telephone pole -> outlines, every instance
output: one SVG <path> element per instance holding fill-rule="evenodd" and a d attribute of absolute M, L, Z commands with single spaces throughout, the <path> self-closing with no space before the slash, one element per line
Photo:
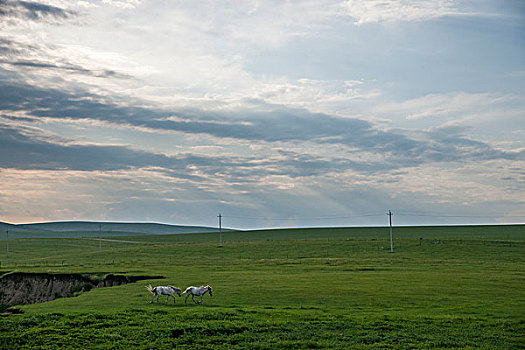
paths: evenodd
<path fill-rule="evenodd" d="M 7 251 L 7 256 L 5 257 L 9 258 L 9 237 L 8 233 L 9 235 L 9 231 L 10 230 L 6 229 L 6 235 Z"/>
<path fill-rule="evenodd" d="M 218 219 L 219 217 L 219 235 L 220 233 L 219 240 L 219 247 L 222 247 L 222 216 L 219 212 Z"/>
<path fill-rule="evenodd" d="M 390 241 L 391 251 L 393 254 L 393 243 L 392 226 L 392 215 L 393 215 L 391 211 L 389 210 L 388 214 L 389 218 L 390 234 Z"/>
<path fill-rule="evenodd" d="M 99 251 L 102 251 L 102 246 L 101 231 L 101 224 L 99 224 Z"/>

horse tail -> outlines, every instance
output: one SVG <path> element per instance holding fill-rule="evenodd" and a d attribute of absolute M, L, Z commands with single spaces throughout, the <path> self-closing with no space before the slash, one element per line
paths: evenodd
<path fill-rule="evenodd" d="M 183 293 L 183 294 L 188 292 L 191 288 L 192 287 L 189 287 L 185 289 Z"/>
<path fill-rule="evenodd" d="M 154 289 L 151 284 L 147 286 L 144 287 L 152 294 L 154 294 L 155 287 Z"/>

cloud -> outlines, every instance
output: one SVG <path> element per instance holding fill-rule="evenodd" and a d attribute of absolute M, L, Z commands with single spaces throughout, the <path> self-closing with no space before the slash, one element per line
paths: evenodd
<path fill-rule="evenodd" d="M 469 135 L 471 139 L 479 139 L 495 148 L 499 148 L 518 151 L 524 147 L 523 140 L 515 131 L 521 128 L 523 116 L 523 111 L 525 100 L 519 94 L 509 93 L 470 93 L 461 91 L 438 94 L 430 94 L 403 101 L 387 102 L 371 108 L 369 113 L 378 114 L 391 120 L 390 125 L 394 124 L 401 125 L 416 130 L 435 130 L 440 128 L 452 130 L 456 127 L 460 128 L 463 135 Z"/>
<path fill-rule="evenodd" d="M 504 151 L 493 148 L 489 144 L 479 141 L 471 139 L 465 136 L 465 132 L 468 128 L 455 125 L 449 126 L 443 126 L 430 129 L 427 133 L 431 140 L 431 142 L 436 144 L 432 159 L 436 161 L 460 161 L 470 159 L 481 161 L 492 160 L 521 160 L 525 159 L 525 150 L 511 151 Z"/>
<path fill-rule="evenodd" d="M 235 49 L 238 44 L 245 49 L 247 43 L 249 47 L 268 48 L 277 48 L 294 39 L 307 36 L 322 27 L 324 22 L 333 18 L 337 1 L 330 0 L 302 1 L 298 2 L 292 1 L 285 2 L 276 0 L 258 1 L 252 0 L 250 1 L 232 1 L 227 5 L 213 1 L 187 2 L 179 2 L 174 6 L 167 6 L 161 3 L 157 5 L 163 9 L 162 17 L 175 15 L 194 33 L 187 33 L 193 37 L 196 31 L 206 41 L 206 45 L 214 45 L 213 40 L 222 43 L 230 49 Z M 178 29 L 185 30 L 178 25 Z M 198 29 L 194 26 L 198 24 Z"/>
<path fill-rule="evenodd" d="M 65 85 L 74 85 L 89 84 L 101 88 L 122 84 L 122 80 L 128 80 L 128 84 L 133 80 L 131 72 L 123 72 L 122 61 L 117 54 L 92 50 L 79 44 L 76 38 L 73 43 L 66 41 L 59 43 L 49 38 L 49 30 L 68 22 L 74 25 L 69 27 L 71 31 L 84 30 L 88 24 L 73 20 L 86 16 L 74 9 L 78 4 L 59 1 L 55 2 L 39 2 L 0 0 L 0 53 L 0 68 L 19 73 L 19 78 L 23 77 L 43 85 L 60 82 Z"/>
<path fill-rule="evenodd" d="M 112 6 L 125 9 L 133 9 L 143 1 L 140 0 L 102 0 L 102 3 Z"/>
<path fill-rule="evenodd" d="M 65 62 L 66 63 L 58 64 L 43 62 L 28 61 L 18 60 L 12 61 L 0 59 L 0 64 L 3 63 L 13 66 L 19 67 L 34 68 L 48 70 L 63 71 L 63 72 L 80 74 L 87 75 L 95 77 L 112 78 L 127 79 L 131 77 L 128 75 L 119 73 L 113 70 L 104 69 L 98 70 L 92 70 L 80 67 L 80 66 Z"/>
<path fill-rule="evenodd" d="M 0 138 L 2 145 L 2 166 L 6 168 L 45 170 L 53 170 L 57 169 L 90 171 L 97 170 L 108 170 L 125 169 L 133 167 L 146 167 L 152 165 L 160 165 L 174 168 L 178 167 L 175 160 L 171 160 L 162 155 L 148 153 L 119 146 L 79 145 L 62 143 L 31 130 L 20 131 L 7 125 L 0 125 Z"/>
<path fill-rule="evenodd" d="M 391 113 L 400 113 L 405 114 L 407 120 L 414 120 L 428 118 L 436 118 L 444 116 L 452 116 L 457 117 L 458 114 L 470 114 L 473 112 L 483 111 L 496 106 L 507 105 L 518 100 L 516 96 L 491 93 L 477 93 L 455 92 L 451 92 L 443 94 L 430 94 L 420 97 L 393 104 L 385 104 L 376 110 Z"/>
<path fill-rule="evenodd" d="M 71 81 L 76 77 L 82 77 L 103 78 L 110 81 L 132 80 L 132 76 L 128 74 L 112 69 L 105 68 L 95 63 L 73 54 L 63 47 L 43 44 L 36 41 L 26 41 L 15 36 L 12 37 L 0 35 L 0 69 L 3 68 L 4 76 L 6 71 L 10 71 L 19 72 L 18 79 L 29 76 L 34 80 L 39 80 L 44 84 L 50 81 L 64 80 L 63 77 L 67 76 Z"/>
<path fill-rule="evenodd" d="M 347 15 L 354 19 L 354 24 L 358 26 L 362 24 L 402 21 L 408 22 L 411 21 L 421 21 L 451 15 L 456 15 L 460 14 L 457 9 L 454 1 L 448 0 L 435 0 L 431 1 L 425 0 L 369 0 L 365 1 L 357 0 L 344 1 L 342 5 Z"/>
<path fill-rule="evenodd" d="M 339 144 L 360 149 L 364 148 L 371 152 L 384 152 L 393 148 L 401 153 L 416 146 L 418 142 L 408 139 L 402 135 L 378 131 L 368 122 L 359 119 L 335 117 L 330 115 L 313 113 L 300 109 L 292 109 L 281 106 L 265 106 L 265 111 L 244 109 L 225 111 L 212 111 L 192 109 L 170 110 L 129 106 L 88 93 L 66 92 L 53 89 L 44 89 L 21 83 L 4 82 L 5 89 L 0 92 L 0 108 L 7 115 L 14 111 L 25 118 L 63 120 L 69 119 L 82 120 L 96 120 L 144 130 L 202 135 L 209 135 L 218 139 L 236 139 L 240 140 L 272 143 L 309 142 L 320 144 Z"/>
<path fill-rule="evenodd" d="M 259 182 L 266 176 L 285 176 L 292 178 L 324 176 L 352 171 L 363 174 L 387 173 L 393 170 L 439 162 L 462 162 L 498 159 L 507 160 L 524 159 L 525 151 L 512 152 L 495 149 L 485 143 L 465 137 L 467 129 L 457 126 L 433 128 L 426 131 L 407 131 L 402 129 L 382 130 L 368 121 L 352 118 L 346 118 L 276 105 L 254 104 L 262 110 L 242 108 L 232 110 L 162 109 L 151 106 L 135 106 L 127 101 L 113 99 L 83 91 L 64 91 L 47 88 L 41 88 L 7 79 L 12 73 L 4 72 L 3 88 L 0 92 L 0 109 L 5 116 L 1 134 L 4 167 L 20 169 L 60 169 L 90 171 L 107 171 L 126 169 L 155 167 L 169 176 L 190 179 L 215 178 L 234 183 Z M 87 144 L 45 135 L 41 130 L 28 129 L 24 124 L 37 125 L 51 121 L 60 122 L 81 121 L 98 121 L 101 127 L 111 128 L 117 126 L 138 132 L 169 133 L 194 136 L 198 146 L 204 140 L 211 140 L 216 145 L 228 146 L 237 141 L 273 149 L 266 154 L 254 152 L 249 155 L 206 156 L 184 152 L 170 155 L 144 150 L 140 146 Z"/>
<path fill-rule="evenodd" d="M 321 159 L 292 152 L 279 152 L 279 156 L 263 160 L 255 156 L 227 156 L 219 157 L 197 155 L 189 153 L 182 153 L 175 156 L 167 156 L 162 154 L 136 149 L 121 145 L 101 145 L 79 144 L 47 134 L 41 130 L 33 128 L 11 126 L 4 123 L 0 125 L 0 146 L 3 150 L 0 161 L 3 168 L 7 168 L 23 170 L 65 170 L 88 171 L 109 171 L 131 169 L 152 168 L 171 177 L 202 181 L 209 177 L 223 178 L 227 181 L 244 181 L 253 182 L 262 177 L 278 175 L 308 177 L 335 170 L 353 163 L 342 160 L 332 162 L 328 159 Z"/>
<path fill-rule="evenodd" d="M 59 7 L 38 2 L 26 1 L 0 0 L 0 18 L 3 18 L 4 25 L 21 20 L 26 20 L 38 22 L 43 22 L 54 23 L 73 18 L 77 16 L 77 12 Z"/>

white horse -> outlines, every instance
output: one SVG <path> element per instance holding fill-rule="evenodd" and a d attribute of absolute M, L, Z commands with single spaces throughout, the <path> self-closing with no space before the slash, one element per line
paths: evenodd
<path fill-rule="evenodd" d="M 157 303 L 158 301 L 160 296 L 163 295 L 167 295 L 167 299 L 166 302 L 168 302 L 170 295 L 173 299 L 175 304 L 175 295 L 173 294 L 177 293 L 180 298 L 181 296 L 181 289 L 178 288 L 170 285 L 166 286 L 158 286 L 153 288 L 150 284 L 146 288 L 149 292 L 153 294 L 153 297 L 151 303 L 153 303 L 156 296 L 157 298 Z"/>
<path fill-rule="evenodd" d="M 203 295 L 208 292 L 211 297 L 212 295 L 212 290 L 211 286 L 207 285 L 207 286 L 196 287 L 192 286 L 188 287 L 183 293 L 186 293 L 185 303 L 186 303 L 189 296 L 191 295 L 194 302 L 197 303 L 194 298 L 194 296 L 200 296 L 201 298 L 200 304 L 201 303 L 202 305 L 203 301 Z"/>

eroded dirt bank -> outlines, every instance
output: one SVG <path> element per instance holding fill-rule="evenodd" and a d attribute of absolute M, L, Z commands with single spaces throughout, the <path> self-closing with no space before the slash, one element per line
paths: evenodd
<path fill-rule="evenodd" d="M 129 276 L 108 274 L 102 279 L 98 279 L 94 276 L 83 274 L 74 274 L 72 273 L 66 274 L 32 273 L 17 272 L 4 275 L 0 279 L 0 305 L 29 304 L 50 301 L 59 298 L 74 296 L 80 292 L 85 292 L 95 288 L 116 286 L 129 283 L 133 283 L 140 280 L 165 278 L 162 276 Z"/>

